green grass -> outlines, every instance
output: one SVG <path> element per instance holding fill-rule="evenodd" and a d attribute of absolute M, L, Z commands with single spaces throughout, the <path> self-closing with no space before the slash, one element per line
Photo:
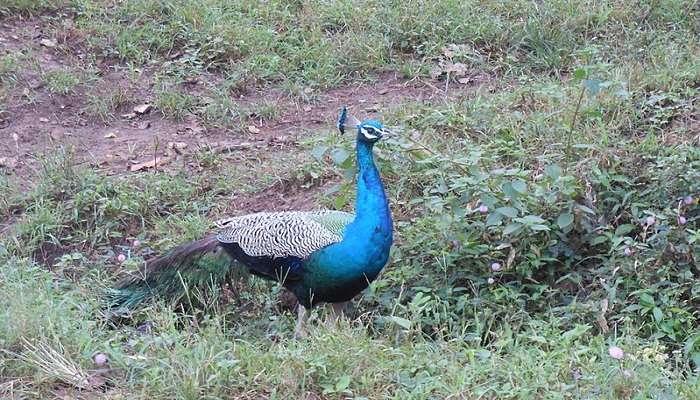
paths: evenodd
<path fill-rule="evenodd" d="M 253 278 L 234 283 L 235 302 L 222 290 L 191 292 L 202 306 L 183 313 L 158 302 L 137 313 L 129 323 L 116 324 L 101 314 L 100 292 L 151 255 L 210 232 L 212 219 L 246 210 L 232 209 L 243 197 L 259 202 L 291 185 L 318 206 L 351 209 L 354 199 L 352 140 L 338 136 L 330 126 L 302 133 L 299 148 L 277 152 L 255 148 L 228 154 L 203 145 L 169 171 L 112 176 L 79 164 L 72 149 L 59 149 L 43 157 L 25 190 L 18 190 L 24 178 L 0 175 L 0 386 L 0 397 L 35 398 L 87 395 L 107 398 L 192 399 L 204 398 L 595 399 L 698 398 L 700 354 L 698 256 L 700 252 L 700 164 L 699 137 L 700 45 L 699 11 L 695 1 L 672 0 L 631 2 L 428 1 L 377 1 L 233 2 L 227 1 L 77 0 L 66 2 L 13 2 L 0 7 L 2 14 L 46 12 L 38 22 L 57 35 L 64 33 L 63 14 L 70 15 L 86 49 L 129 77 L 127 86 L 108 91 L 94 60 L 41 75 L 48 92 L 83 98 L 84 112 L 109 125 L 129 105 L 151 100 L 166 119 L 197 122 L 233 136 L 245 133 L 249 118 L 271 122 L 281 110 L 278 102 L 239 103 L 239 95 L 276 88 L 302 103 L 317 103 L 324 88 L 359 84 L 386 70 L 411 78 L 439 74 L 435 87 L 456 87 L 459 77 L 445 74 L 457 62 L 482 79 L 462 95 L 417 102 L 409 96 L 381 113 L 381 119 L 400 133 L 377 146 L 376 152 L 395 216 L 396 242 L 389 267 L 355 303 L 339 329 L 331 332 L 322 325 L 323 309 L 314 313 L 311 338 L 292 341 L 293 314 L 279 303 L 280 288 Z M 42 71 L 19 56 L 0 57 L 0 96 L 10 96 L 25 85 L 26 70 Z M 145 99 L 131 97 L 152 74 L 155 84 Z M 105 373 L 91 359 L 97 353 L 107 354 L 112 371 Z M 613 344 L 626 352 L 621 362 L 607 354 Z"/>
<path fill-rule="evenodd" d="M 329 398 L 423 398 L 455 396 L 459 398 L 645 398 L 663 396 L 691 399 L 698 391 L 664 365 L 665 353 L 658 345 L 629 337 L 605 338 L 599 336 L 589 337 L 590 326 L 580 325 L 568 331 L 561 331 L 558 320 L 531 321 L 519 336 L 508 330 L 488 332 L 498 338 L 493 345 L 485 348 L 470 340 L 428 341 L 399 331 L 379 337 L 367 333 L 368 317 L 349 325 L 345 323 L 336 331 L 328 331 L 320 325 L 312 338 L 298 341 L 285 338 L 273 343 L 254 328 L 244 315 L 230 311 L 198 321 L 186 315 L 176 316 L 168 309 L 156 308 L 148 312 L 149 329 L 145 333 L 129 326 L 114 330 L 96 315 L 99 307 L 95 300 L 94 276 L 68 282 L 22 259 L 10 259 L 2 271 L 3 292 L 17 295 L 1 297 L 0 336 L 3 350 L 0 372 L 9 372 L 6 396 L 44 397 L 51 388 L 81 386 L 64 368 L 47 360 L 57 353 L 63 356 L 69 371 L 80 371 L 88 377 L 94 368 L 90 360 L 94 353 L 106 353 L 111 367 L 121 372 L 112 379 L 116 387 L 108 392 L 107 398 L 235 398 L 300 398 L 314 392 Z M 619 363 L 607 356 L 607 346 L 613 343 L 622 346 L 627 350 L 627 359 Z M 269 322 L 279 329 L 289 329 L 291 324 L 286 318 Z"/>

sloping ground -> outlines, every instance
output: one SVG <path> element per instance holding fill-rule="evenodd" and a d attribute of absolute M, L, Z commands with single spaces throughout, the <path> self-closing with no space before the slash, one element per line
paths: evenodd
<path fill-rule="evenodd" d="M 700 250 L 699 54 L 697 1 L 586 2 L 470 1 L 305 1 L 11 0 L 0 9 L 0 140 L 0 230 L 0 398 L 137 398 L 466 399 L 581 398 L 588 399 L 697 398 L 700 357 L 698 254 Z M 337 136 L 333 121 L 344 104 L 362 116 L 377 117 L 401 128 L 401 136 L 384 141 L 375 149 L 397 224 L 392 262 L 353 306 L 337 332 L 323 327 L 323 309 L 313 312 L 311 338 L 291 341 L 294 315 L 276 287 L 246 278 L 214 292 L 191 290 L 190 295 L 201 307 L 153 305 L 118 323 L 103 317 L 102 289 L 155 254 L 210 232 L 212 218 L 271 209 L 351 208 L 353 196 L 351 139 Z"/>
<path fill-rule="evenodd" d="M 150 169 L 152 160 L 155 167 L 167 167 L 167 161 L 183 153 L 186 165 L 191 163 L 191 153 L 197 151 L 218 153 L 239 152 L 260 155 L 266 152 L 295 151 L 297 140 L 305 140 L 314 132 L 331 130 L 339 109 L 346 106 L 361 115 L 371 117 L 407 101 L 415 102 L 428 101 L 466 95 L 478 84 L 486 83 L 483 76 L 472 76 L 468 85 L 455 84 L 446 90 L 437 89 L 439 82 L 428 79 L 401 79 L 394 73 L 385 73 L 372 77 L 367 82 L 325 91 L 307 89 L 302 97 L 295 97 L 279 89 L 247 89 L 244 94 L 230 93 L 232 100 L 221 118 L 229 119 L 227 128 L 219 127 L 186 110 L 174 110 L 178 118 L 164 118 L 163 111 L 157 107 L 159 100 L 156 85 L 157 65 L 140 70 L 133 70 L 108 60 L 97 60 L 95 64 L 84 63 L 91 55 L 79 46 L 71 47 L 71 38 L 52 37 L 50 29 L 44 29 L 40 18 L 7 18 L 0 24 L 0 52 L 5 64 L 3 74 L 6 83 L 0 117 L 0 130 L 7 145 L 0 148 L 0 168 L 29 180 L 30 173 L 37 170 L 37 158 L 59 146 L 71 145 L 77 149 L 80 163 L 87 163 L 111 174 Z M 207 89 L 221 78 L 210 74 L 181 84 L 172 92 L 185 91 L 197 94 L 199 102 L 213 101 Z M 268 107 L 270 115 L 260 116 L 261 107 Z"/>

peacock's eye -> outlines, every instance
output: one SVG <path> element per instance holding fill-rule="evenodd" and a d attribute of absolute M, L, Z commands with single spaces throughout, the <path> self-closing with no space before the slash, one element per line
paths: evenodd
<path fill-rule="evenodd" d="M 367 127 L 366 129 L 367 133 L 372 134 L 374 134 L 375 133 L 375 129 L 372 127 Z"/>

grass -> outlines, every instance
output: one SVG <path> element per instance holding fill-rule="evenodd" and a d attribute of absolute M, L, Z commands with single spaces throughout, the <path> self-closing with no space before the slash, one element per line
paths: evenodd
<path fill-rule="evenodd" d="M 368 0 L 278 2 L 73 0 L 68 2 L 12 1 L 0 7 L 9 22 L 17 15 L 33 15 L 46 31 L 75 41 L 61 41 L 59 57 L 91 53 L 68 67 L 46 69 L 21 57 L 0 54 L 0 98 L 17 99 L 37 73 L 45 86 L 32 88 L 36 106 L 47 92 L 75 100 L 86 114 L 109 126 L 131 105 L 150 101 L 168 121 L 192 121 L 234 138 L 246 140 L 248 121 L 276 121 L 284 102 L 318 105 L 326 88 L 360 85 L 387 71 L 425 80 L 437 87 L 459 88 L 460 68 L 477 79 L 462 92 L 419 102 L 408 96 L 381 110 L 381 119 L 401 133 L 377 146 L 376 152 L 395 216 L 396 240 L 391 263 L 349 311 L 351 318 L 334 331 L 320 323 L 325 310 L 314 311 L 311 338 L 292 340 L 293 314 L 279 298 L 282 289 L 253 278 L 235 282 L 233 290 L 192 291 L 203 306 L 184 312 L 156 302 L 121 324 L 102 315 L 101 292 L 127 270 L 136 269 L 147 257 L 210 232 L 212 219 L 238 212 L 241 198 L 254 205 L 280 192 L 309 205 L 351 209 L 354 198 L 352 143 L 325 127 L 304 132 L 300 145 L 292 151 L 247 150 L 224 154 L 204 145 L 167 171 L 112 176 L 84 164 L 70 147 L 44 154 L 32 175 L 0 177 L 0 398 L 215 398 L 578 399 L 698 398 L 700 354 L 697 253 L 700 249 L 700 185 L 699 118 L 700 60 L 698 10 L 694 1 L 670 0 L 631 3 L 506 0 L 381 2 Z M 240 96 L 270 90 L 288 94 L 290 99 L 242 101 Z M 120 73 L 123 79 L 112 89 L 106 72 Z M 607 354 L 611 345 L 624 349 L 621 361 Z M 108 369 L 93 363 L 98 352 L 109 358 Z"/>

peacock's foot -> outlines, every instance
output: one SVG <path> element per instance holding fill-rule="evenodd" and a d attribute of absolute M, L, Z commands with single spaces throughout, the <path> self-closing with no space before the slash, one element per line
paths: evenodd
<path fill-rule="evenodd" d="M 299 303 L 297 311 L 297 321 L 295 330 L 293 338 L 296 339 L 304 338 L 308 336 L 308 333 L 306 329 L 306 322 L 308 318 L 309 314 L 305 307 L 300 304 Z"/>
<path fill-rule="evenodd" d="M 330 312 L 326 316 L 325 324 L 328 329 L 332 331 L 336 329 L 338 325 L 339 320 L 342 319 L 344 314 L 343 311 L 348 302 L 341 302 L 339 303 L 330 303 L 331 308 Z"/>

